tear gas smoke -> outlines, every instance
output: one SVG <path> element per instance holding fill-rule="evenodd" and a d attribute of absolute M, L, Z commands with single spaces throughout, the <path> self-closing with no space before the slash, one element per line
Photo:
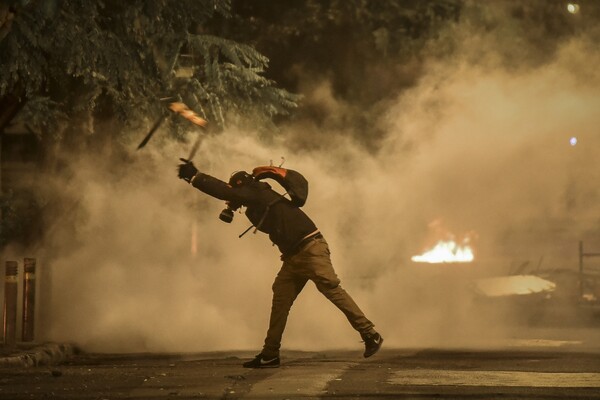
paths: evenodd
<path fill-rule="evenodd" d="M 549 264 L 575 263 L 575 243 L 559 246 L 547 234 L 564 227 L 583 235 L 599 222 L 598 201 L 599 162 L 597 157 L 600 98 L 600 55 L 596 46 L 583 36 L 561 44 L 549 62 L 522 70 L 502 67 L 493 55 L 501 44 L 482 37 L 467 41 L 448 58 L 431 60 L 416 86 L 400 94 L 383 119 L 375 122 L 388 132 L 383 147 L 375 155 L 341 134 L 322 132 L 323 144 L 310 150 L 298 149 L 293 129 L 267 145 L 251 132 L 233 129 L 204 141 L 194 162 L 200 170 L 226 180 L 232 171 L 252 168 L 285 155 L 287 167 L 301 171 L 310 182 L 310 196 L 305 208 L 331 244 L 333 263 L 345 287 L 385 337 L 387 346 L 456 346 L 487 345 L 508 335 L 510 316 L 483 316 L 477 313 L 469 279 L 506 272 L 511 262 L 545 257 Z M 65 185 L 81 197 L 76 231 L 56 230 L 47 246 L 52 294 L 44 308 L 49 315 L 47 339 L 76 342 L 90 351 L 198 351 L 232 349 L 260 349 L 267 328 L 272 283 L 281 262 L 265 234 L 238 236 L 250 223 L 238 216 L 230 225 L 217 220 L 224 203 L 206 196 L 176 178 L 175 163 L 188 150 L 180 144 L 156 141 L 138 154 L 135 166 L 127 165 L 117 181 L 104 175 L 102 161 L 81 161 L 75 176 Z M 310 350 L 326 348 L 360 348 L 359 338 L 339 312 L 309 284 L 293 306 L 282 346 Z M 441 217 L 451 229 L 461 232 L 477 230 L 477 264 L 442 270 L 412 264 L 409 257 L 421 251 L 429 222 Z M 344 113 L 344 104 L 326 97 L 329 113 Z M 196 223 L 196 256 L 190 250 L 190 235 Z M 580 140 L 576 147 L 566 144 L 574 131 Z"/>

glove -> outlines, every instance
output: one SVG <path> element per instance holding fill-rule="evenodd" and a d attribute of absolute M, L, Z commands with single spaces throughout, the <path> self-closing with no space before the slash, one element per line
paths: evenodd
<path fill-rule="evenodd" d="M 189 183 L 194 176 L 198 173 L 198 170 L 191 161 L 180 159 L 184 162 L 178 166 L 178 176 L 179 178 L 184 180 Z"/>

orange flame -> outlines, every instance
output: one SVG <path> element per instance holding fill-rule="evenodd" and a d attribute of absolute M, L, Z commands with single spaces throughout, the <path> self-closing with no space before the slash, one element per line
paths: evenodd
<path fill-rule="evenodd" d="M 441 219 L 436 219 L 429 224 L 431 235 L 436 241 L 435 245 L 421 254 L 411 257 L 411 261 L 425 263 L 461 263 L 472 262 L 474 259 L 474 251 L 470 244 L 473 238 L 477 236 L 474 231 L 466 233 L 461 240 L 457 242 L 454 235 L 444 228 Z"/>
<path fill-rule="evenodd" d="M 411 260 L 417 262 L 438 263 L 472 262 L 474 259 L 474 255 L 470 246 L 466 245 L 460 245 L 453 241 L 439 241 L 434 248 L 429 250 L 422 254 L 411 257 Z"/>

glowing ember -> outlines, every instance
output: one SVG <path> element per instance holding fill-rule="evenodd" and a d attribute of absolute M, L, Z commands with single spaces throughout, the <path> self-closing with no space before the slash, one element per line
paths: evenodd
<path fill-rule="evenodd" d="M 439 241 L 434 248 L 420 255 L 411 257 L 411 260 L 416 262 L 435 263 L 457 263 L 472 262 L 474 259 L 474 255 L 471 247 L 466 244 L 460 245 L 453 241 Z"/>
<path fill-rule="evenodd" d="M 192 224 L 191 231 L 191 242 L 190 251 L 192 256 L 194 257 L 197 255 L 198 229 L 197 223 L 195 220 Z"/>

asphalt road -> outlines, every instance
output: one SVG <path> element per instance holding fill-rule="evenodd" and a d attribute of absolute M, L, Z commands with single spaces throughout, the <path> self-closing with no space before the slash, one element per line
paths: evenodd
<path fill-rule="evenodd" d="M 250 370 L 241 368 L 240 363 L 254 354 L 241 352 L 229 353 L 179 354 L 130 354 L 126 355 L 82 354 L 59 366 L 26 368 L 0 368 L 0 399 L 204 399 L 298 399 L 302 398 L 421 399 L 457 398 L 480 399 L 600 399 L 600 353 L 553 349 L 521 349 L 487 351 L 461 350 L 405 350 L 383 349 L 380 353 L 365 361 L 357 351 L 348 352 L 330 351 L 317 353 L 299 352 L 283 352 L 281 369 Z"/>

